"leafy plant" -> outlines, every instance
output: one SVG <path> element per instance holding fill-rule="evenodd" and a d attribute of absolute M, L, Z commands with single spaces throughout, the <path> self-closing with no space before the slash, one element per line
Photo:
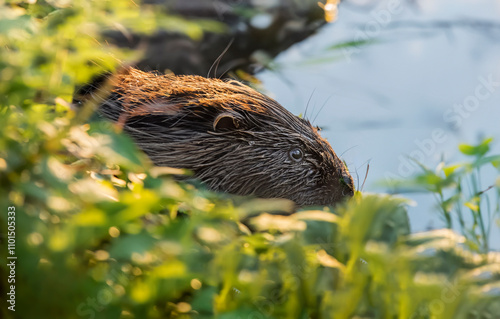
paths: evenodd
<path fill-rule="evenodd" d="M 423 171 L 412 179 L 393 181 L 389 186 L 393 187 L 395 191 L 407 192 L 412 191 L 425 191 L 433 193 L 439 208 L 440 215 L 445 222 L 447 228 L 452 229 L 458 224 L 460 231 L 468 240 L 468 244 L 476 250 L 485 253 L 489 251 L 489 240 L 492 229 L 496 229 L 495 220 L 500 218 L 500 177 L 490 185 L 484 185 L 481 180 L 482 171 L 488 170 L 493 173 L 500 171 L 500 155 L 489 155 L 493 138 L 486 138 L 476 145 L 460 144 L 459 151 L 471 159 L 462 163 L 447 164 L 442 162 L 433 170 L 417 162 Z"/>

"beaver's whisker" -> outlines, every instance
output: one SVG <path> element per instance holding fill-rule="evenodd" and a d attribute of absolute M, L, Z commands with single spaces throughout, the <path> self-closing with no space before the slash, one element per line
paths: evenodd
<path fill-rule="evenodd" d="M 361 191 L 363 191 L 365 183 L 367 179 L 369 171 L 370 165 L 371 164 L 367 163 L 367 167 L 365 177 L 363 183 L 361 187 Z"/>
<path fill-rule="evenodd" d="M 356 185 L 359 185 L 359 177 L 358 170 L 356 167 L 355 171 L 356 177 Z"/>
<path fill-rule="evenodd" d="M 347 149 L 339 155 L 340 158 L 346 153 L 351 150 L 359 146 L 360 145 L 355 145 Z"/>
<path fill-rule="evenodd" d="M 313 123 L 314 123 L 319 115 L 330 99 L 331 99 L 332 95 L 330 95 L 325 101 L 314 118 L 312 122 Z"/>
<path fill-rule="evenodd" d="M 306 104 L 306 106 L 303 117 L 306 121 L 307 119 L 307 112 L 312 98 L 316 90 L 316 88 L 314 88 Z"/>
<path fill-rule="evenodd" d="M 217 69 L 220 62 L 225 53 L 228 51 L 233 42 L 234 42 L 235 38 L 233 37 L 228 44 L 221 54 L 219 55 L 210 68 L 207 74 L 207 78 L 210 78 L 210 73 L 212 69 L 214 66 L 215 64 L 214 77 L 215 78 L 217 74 Z"/>

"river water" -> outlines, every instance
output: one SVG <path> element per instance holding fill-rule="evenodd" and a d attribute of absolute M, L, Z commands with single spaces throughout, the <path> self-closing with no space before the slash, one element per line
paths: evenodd
<path fill-rule="evenodd" d="M 461 143 L 475 143 L 484 137 L 494 136 L 493 153 L 500 154 L 500 0 L 451 0 L 401 1 L 397 0 L 379 1 L 343 1 L 340 7 L 338 21 L 326 26 L 316 35 L 284 52 L 274 62 L 275 70 L 262 72 L 258 76 L 269 94 L 295 114 L 303 114 L 308 106 L 306 116 L 323 129 L 322 135 L 328 139 L 337 153 L 346 161 L 355 179 L 363 181 L 368 161 L 370 168 L 364 190 L 372 192 L 389 191 L 379 184 L 389 178 L 408 176 L 420 172 L 407 158 L 414 157 L 427 166 L 435 167 L 443 157 L 447 162 L 465 160 L 456 147 Z M 413 232 L 443 227 L 445 223 L 440 219 L 431 194 L 403 194 L 417 204 L 408 209 Z M 493 168 L 482 173 L 482 188 L 492 185 L 499 174 Z M 490 242 L 493 249 L 500 250 L 500 221 L 492 228 Z M 369 41 L 364 46 L 330 49 L 335 45 L 350 41 Z"/>

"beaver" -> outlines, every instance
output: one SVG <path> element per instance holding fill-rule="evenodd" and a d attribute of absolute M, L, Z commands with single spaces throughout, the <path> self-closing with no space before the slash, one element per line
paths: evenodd
<path fill-rule="evenodd" d="M 294 201 L 298 206 L 333 205 L 354 193 L 354 182 L 344 162 L 340 160 L 328 142 L 318 134 L 318 128 L 312 126 L 308 120 L 295 116 L 274 100 L 235 80 L 224 80 L 187 75 L 179 76 L 140 71 L 131 67 L 110 77 L 111 91 L 99 106 L 98 114 L 123 126 L 124 130 L 150 158 L 155 165 L 187 169 L 193 172 L 195 177 L 212 190 L 239 195 L 252 195 L 262 198 L 285 198 Z M 83 103 L 75 97 L 74 103 Z"/>

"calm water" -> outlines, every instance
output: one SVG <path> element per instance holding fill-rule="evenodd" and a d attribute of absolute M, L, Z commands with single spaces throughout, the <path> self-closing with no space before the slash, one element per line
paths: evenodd
<path fill-rule="evenodd" d="M 324 129 L 322 133 L 348 164 L 350 170 L 358 173 L 360 181 L 364 178 L 367 161 L 371 164 L 365 191 L 383 192 L 384 188 L 377 183 L 389 177 L 406 176 L 419 171 L 405 159 L 412 155 L 428 166 L 434 167 L 443 156 L 447 162 L 463 160 L 456 147 L 461 142 L 475 143 L 483 136 L 495 136 L 494 151 L 500 154 L 500 1 L 461 0 L 397 1 L 365 1 L 343 1 L 338 21 L 325 27 L 315 36 L 285 52 L 276 61 L 279 72 L 264 72 L 259 75 L 269 93 L 295 114 L 303 113 L 310 98 L 307 117 Z M 436 213 L 433 197 L 426 195 L 405 194 L 418 204 L 409 210 L 413 232 L 445 226 Z M 374 39 L 373 43 L 358 48 L 329 50 L 328 47 L 341 42 Z M 485 171 L 482 177 L 483 188 L 493 184 L 498 174 L 492 170 Z M 494 226 L 490 242 L 495 249 L 500 249 L 500 228 Z"/>

